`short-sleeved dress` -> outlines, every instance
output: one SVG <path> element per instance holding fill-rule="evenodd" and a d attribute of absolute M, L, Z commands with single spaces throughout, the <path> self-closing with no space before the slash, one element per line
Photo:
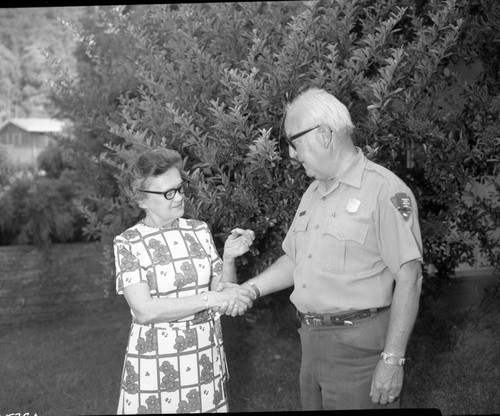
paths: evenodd
<path fill-rule="evenodd" d="M 219 314 L 206 310 L 178 321 L 144 325 L 137 322 L 132 311 L 132 322 L 122 375 L 117 414 L 209 412 L 228 412 L 226 385 L 228 375 Z M 176 298 L 198 294 L 209 290 L 211 280 L 222 273 L 222 261 L 216 251 L 211 234 L 205 222 L 180 218 L 169 228 L 152 228 L 141 221 L 114 239 L 114 248 L 116 271 L 116 289 L 118 294 L 123 294 L 123 288 L 134 283 L 147 282 L 152 298 Z"/>

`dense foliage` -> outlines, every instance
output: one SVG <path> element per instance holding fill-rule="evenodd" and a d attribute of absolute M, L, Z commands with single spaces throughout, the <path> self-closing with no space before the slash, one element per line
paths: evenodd
<path fill-rule="evenodd" d="M 55 145 L 39 156 L 39 170 L 30 165 L 21 165 L 10 160 L 6 154 L 0 152 L 0 210 L 2 214 L 0 218 L 0 245 L 13 245 L 34 244 L 40 246 L 60 242 L 86 241 L 81 231 L 85 223 L 84 218 L 73 202 L 79 193 L 80 185 L 74 180 L 74 172 L 66 168 L 61 158 L 61 153 Z"/>
<path fill-rule="evenodd" d="M 77 19 L 91 9 L 80 7 L 54 8 L 2 8 L 0 10 L 0 125 L 6 120 L 13 117 L 46 117 L 55 116 L 57 110 L 50 96 L 50 88 L 47 82 L 55 76 L 44 55 L 44 51 L 57 57 L 57 61 L 70 73 L 76 73 L 76 59 L 73 53 L 78 40 L 67 34 L 59 21 Z M 21 165 L 10 160 L 6 151 L 0 145 L 0 209 L 2 213 L 0 217 L 0 245 L 17 244 L 33 244 L 42 245 L 54 242 L 78 241 L 83 239 L 82 232 L 83 218 L 72 202 L 76 195 L 79 185 L 68 178 L 68 172 L 59 176 L 66 167 L 60 157 L 61 151 L 55 146 L 47 150 L 41 158 L 39 169 L 34 166 Z M 54 163 L 59 158 L 58 163 L 50 168 L 48 161 L 52 158 Z M 49 169 L 44 177 L 45 168 Z"/>
<path fill-rule="evenodd" d="M 240 268 L 242 280 L 265 268 L 280 254 L 281 242 L 309 178 L 290 164 L 280 128 L 285 104 L 310 85 L 328 89 L 349 107 L 356 127 L 356 142 L 370 158 L 394 171 L 412 188 L 418 200 L 426 265 L 432 264 L 441 280 L 446 279 L 460 262 L 472 261 L 477 241 L 493 265 L 499 266 L 498 237 L 490 231 L 499 227 L 498 196 L 500 84 L 498 70 L 500 42 L 492 42 L 500 22 L 500 4 L 486 0 L 362 1 L 351 1 L 211 3 L 100 8 L 97 15 L 69 28 L 83 41 L 79 51 L 79 76 L 73 79 L 64 74 L 53 86 L 59 110 L 75 122 L 75 140 L 60 144 L 66 163 L 83 185 L 78 204 L 89 221 L 85 233 L 104 242 L 111 270 L 111 238 L 139 219 L 117 190 L 116 180 L 126 162 L 145 146 L 165 146 L 177 149 L 184 157 L 185 169 L 191 177 L 190 214 L 209 223 L 220 242 L 235 225 L 256 230 L 255 250 L 242 260 L 248 267 Z M 498 189 L 488 199 L 464 198 L 473 184 L 489 182 Z M 462 67 L 480 64 L 479 76 L 464 83 Z M 427 295 L 432 293 L 436 279 L 425 278 Z"/>
<path fill-rule="evenodd" d="M 57 55 L 59 59 L 71 72 L 75 72 L 76 60 L 72 53 L 76 43 L 74 38 L 65 34 L 63 28 L 57 19 L 76 19 L 85 12 L 85 8 L 77 7 L 53 8 L 49 7 L 37 8 L 3 8 L 0 8 L 0 124 L 7 119 L 13 117 L 28 117 L 53 116 L 55 109 L 53 103 L 49 98 L 49 89 L 43 80 L 53 78 L 53 73 L 47 63 L 42 52 L 44 48 Z"/>

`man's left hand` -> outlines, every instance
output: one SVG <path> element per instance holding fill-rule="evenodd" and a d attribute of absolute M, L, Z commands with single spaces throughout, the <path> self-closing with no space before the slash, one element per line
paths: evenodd
<path fill-rule="evenodd" d="M 383 405 L 385 404 L 392 403 L 400 395 L 403 383 L 404 371 L 402 366 L 400 366 L 384 363 L 381 359 L 377 365 L 372 380 L 370 395 L 373 403 L 379 403 Z"/>

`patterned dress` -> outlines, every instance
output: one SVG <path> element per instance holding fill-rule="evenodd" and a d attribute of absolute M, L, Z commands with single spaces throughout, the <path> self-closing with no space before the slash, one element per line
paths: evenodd
<path fill-rule="evenodd" d="M 117 414 L 138 414 L 204 412 L 228 412 L 226 385 L 228 376 L 220 323 L 220 315 L 206 310 L 178 321 L 144 325 L 137 323 L 132 311 L 132 323 L 124 363 Z M 155 228 L 147 226 L 141 221 L 114 239 L 114 247 L 116 271 L 116 289 L 118 294 L 123 294 L 123 287 L 140 282 L 147 282 L 152 298 L 178 298 L 208 291 L 211 280 L 222 273 L 222 261 L 216 251 L 210 231 L 204 222 L 179 218 L 171 228 Z"/>

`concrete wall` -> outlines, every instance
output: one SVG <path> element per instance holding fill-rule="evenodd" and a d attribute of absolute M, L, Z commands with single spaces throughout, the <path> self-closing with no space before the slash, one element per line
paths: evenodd
<path fill-rule="evenodd" d="M 89 307 L 92 301 L 107 298 L 111 289 L 110 279 L 106 278 L 101 264 L 102 252 L 100 243 L 73 243 L 69 244 L 54 244 L 43 250 L 32 246 L 0 246 L 0 325 L 16 324 L 30 321 L 41 321 L 51 319 L 79 308 Z"/>

